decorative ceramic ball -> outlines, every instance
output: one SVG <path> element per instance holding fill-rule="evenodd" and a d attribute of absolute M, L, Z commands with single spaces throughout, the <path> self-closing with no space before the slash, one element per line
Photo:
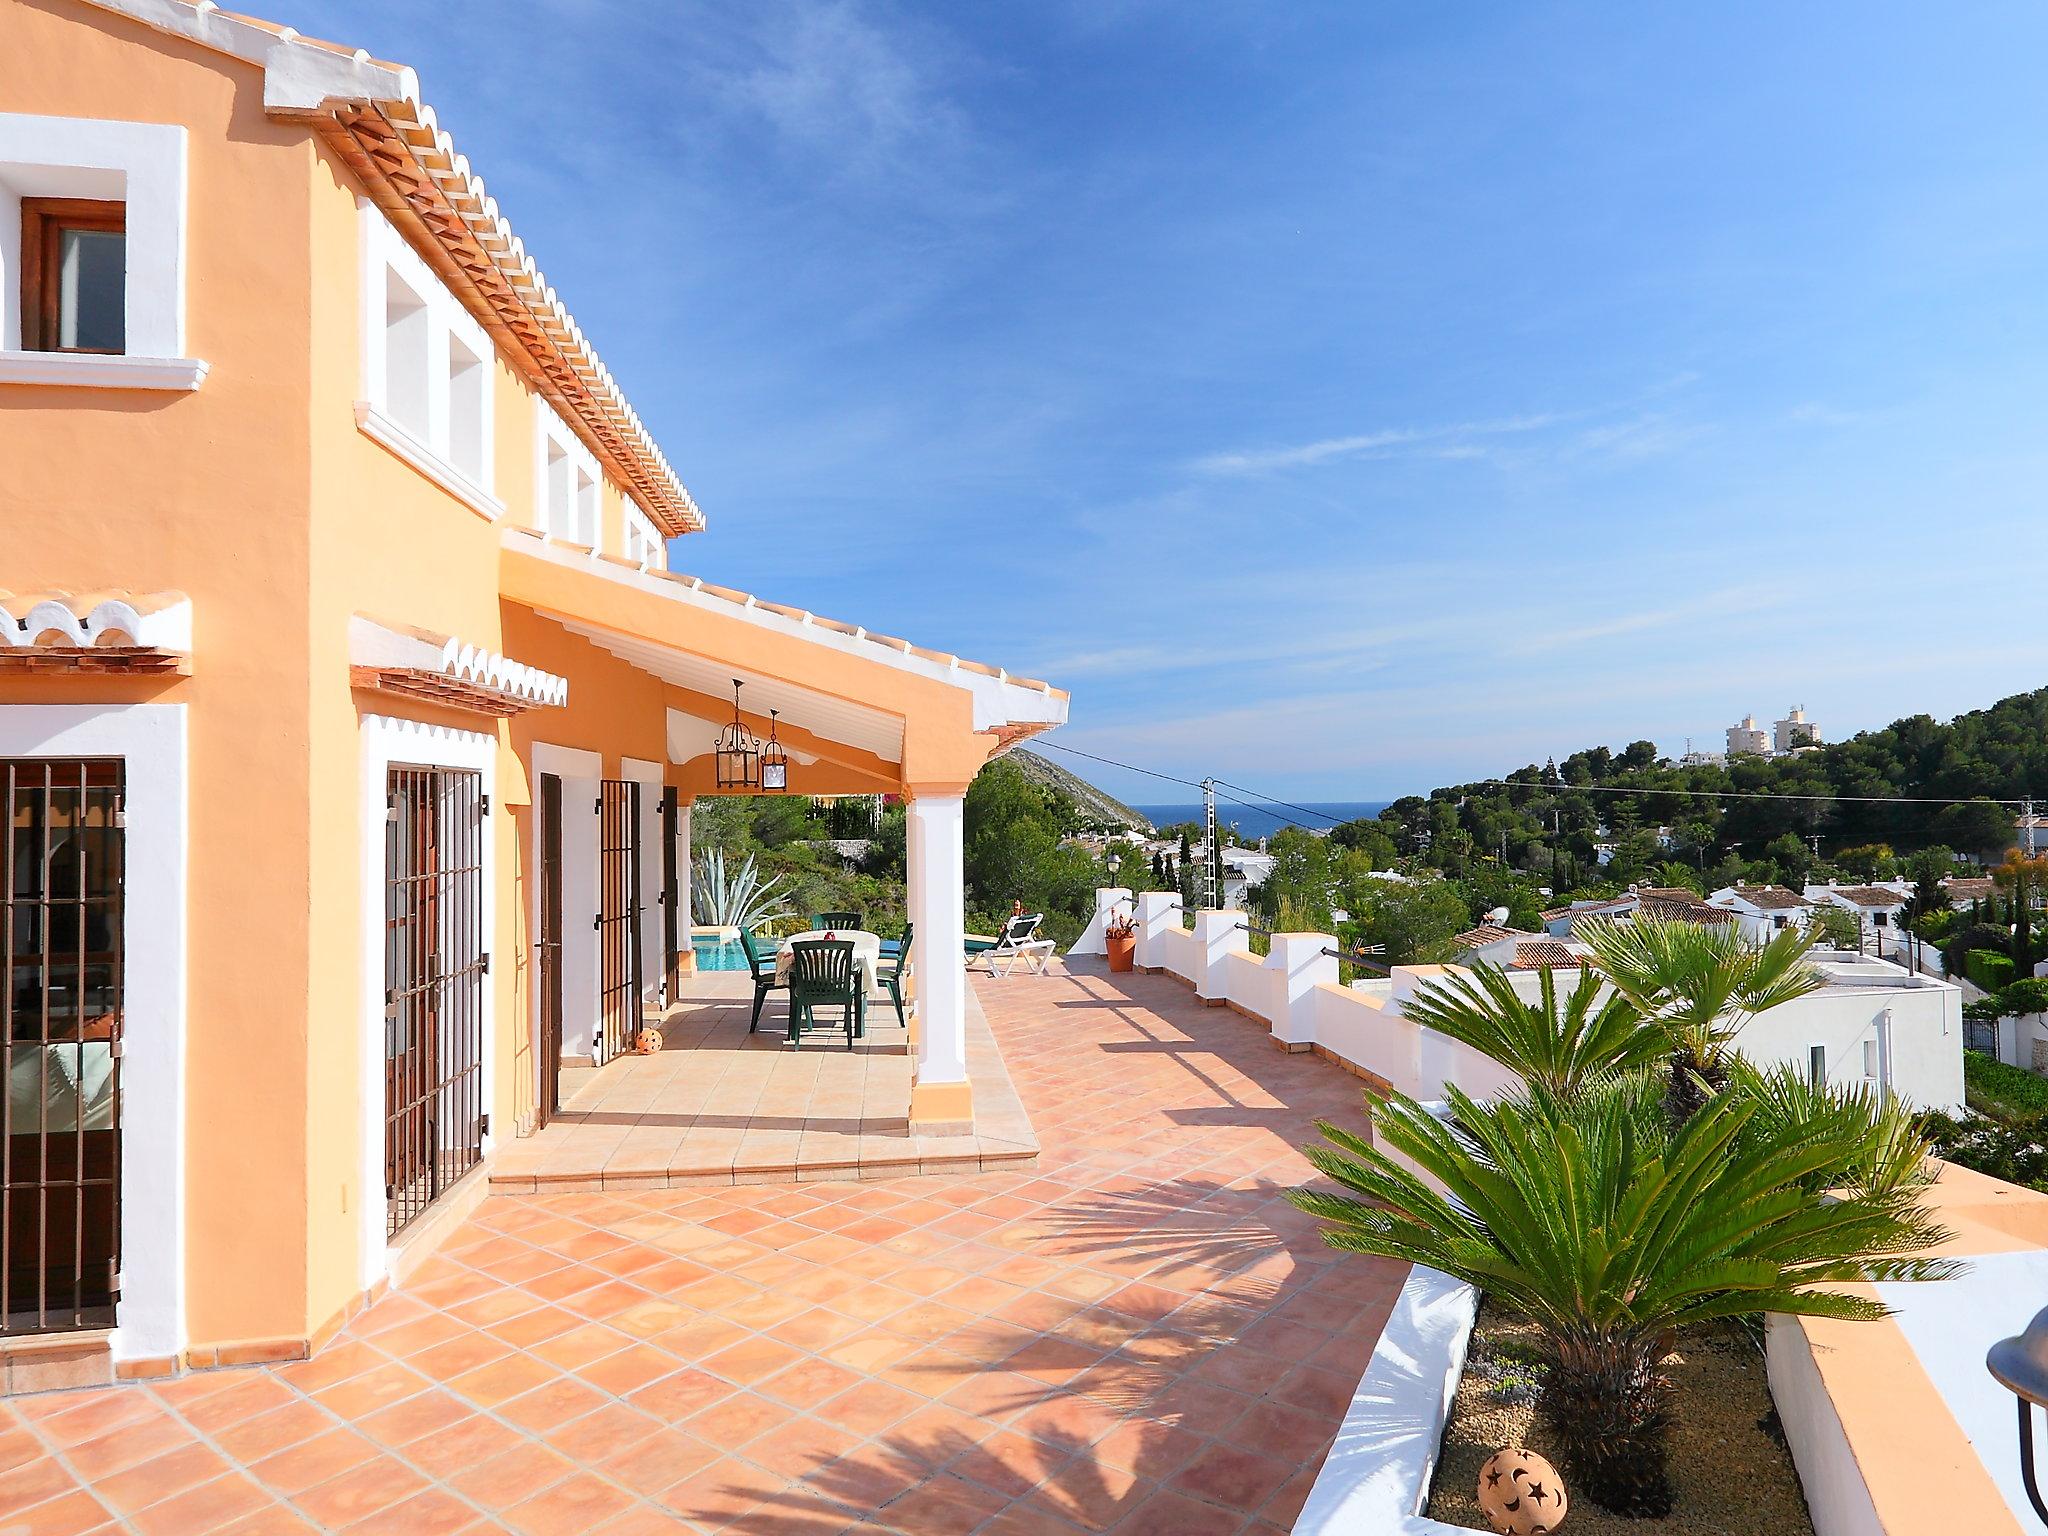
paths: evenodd
<path fill-rule="evenodd" d="M 1499 1450 L 1481 1467 L 1477 1491 L 1479 1507 L 1493 1529 L 1505 1536 L 1544 1536 L 1559 1529 L 1567 1512 L 1566 1490 L 1554 1467 L 1543 1457 L 1527 1449 L 1518 1447 Z"/>
<path fill-rule="evenodd" d="M 642 1029 L 637 1037 L 636 1049 L 639 1054 L 655 1054 L 662 1050 L 663 1038 L 659 1029 L 649 1026 Z"/>

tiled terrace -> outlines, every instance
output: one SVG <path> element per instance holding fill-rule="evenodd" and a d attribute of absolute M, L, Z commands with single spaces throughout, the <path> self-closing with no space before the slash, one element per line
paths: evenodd
<path fill-rule="evenodd" d="M 1311 1118 L 1357 1114 L 1358 1083 L 1319 1058 L 1278 1053 L 1260 1027 L 1161 977 L 1085 974 L 976 984 L 1044 1148 L 1036 1169 L 961 1176 L 493 1196 L 404 1291 L 373 1306 L 312 1362 L 196 1374 L 167 1382 L 0 1402 L 0 1531 L 194 1533 L 674 1532 L 1153 1533 L 1158 1536 L 1287 1529 L 1307 1492 L 1403 1277 L 1403 1266 L 1331 1253 L 1281 1195 L 1304 1176 Z"/>
<path fill-rule="evenodd" d="M 800 1050 L 786 1047 L 787 993 L 773 993 L 764 1006 L 759 1032 L 750 1032 L 753 988 L 743 973 L 709 971 L 688 980 L 683 999 L 662 1021 L 663 1050 L 563 1074 L 563 1109 L 545 1129 L 500 1151 L 490 1174 L 493 1189 L 530 1193 L 597 1188 L 620 1191 L 701 1185 L 968 1173 L 1031 1163 L 1039 1147 L 982 1011 L 969 993 L 966 1051 L 977 1103 L 973 1134 L 911 1136 L 907 1120 L 912 1076 L 905 1031 L 886 998 L 870 999 L 865 1036 L 850 1051 L 832 1031 L 808 1033 Z"/>

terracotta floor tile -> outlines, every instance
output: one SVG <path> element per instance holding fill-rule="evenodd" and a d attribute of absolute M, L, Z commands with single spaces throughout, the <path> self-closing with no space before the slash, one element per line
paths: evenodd
<path fill-rule="evenodd" d="M 188 1425 L 160 1410 L 152 1416 L 114 1430 L 94 1440 L 70 1447 L 65 1454 L 70 1464 L 80 1477 L 90 1483 L 192 1443 L 195 1435 Z"/>
<path fill-rule="evenodd" d="M 217 1478 L 229 1470 L 228 1464 L 210 1448 L 194 1443 L 97 1481 L 93 1491 L 120 1513 L 129 1514 Z M 4 1509 L 7 1493 L 0 1489 L 0 1509 Z M 18 1481 L 18 1473 L 9 1479 L 10 1485 Z"/>
<path fill-rule="evenodd" d="M 449 1479 L 526 1442 L 519 1432 L 479 1412 L 446 1429 L 416 1441 L 406 1448 L 406 1458 L 434 1478 Z"/>
<path fill-rule="evenodd" d="M 596 1524 L 626 1511 L 634 1502 L 633 1496 L 612 1484 L 586 1472 L 579 1472 L 532 1498 L 505 1511 L 502 1518 L 514 1529 L 532 1536 L 581 1536 Z"/>
<path fill-rule="evenodd" d="M 231 1473 L 151 1505 L 129 1517 L 131 1526 L 143 1536 L 211 1536 L 239 1519 L 275 1504 L 274 1497 L 241 1473 Z"/>
<path fill-rule="evenodd" d="M 477 1524 L 478 1515 L 472 1506 L 441 1490 L 428 1488 L 346 1528 L 348 1536 L 452 1536 Z"/>
<path fill-rule="evenodd" d="M 750 1392 L 737 1392 L 715 1405 L 693 1416 L 684 1427 L 709 1443 L 730 1450 L 741 1448 L 757 1437 L 788 1422 L 794 1416 L 788 1407 Z"/>
<path fill-rule="evenodd" d="M 339 1530 L 386 1509 L 426 1488 L 426 1481 L 394 1457 L 385 1455 L 295 1496 L 294 1503 L 319 1525 Z"/>
<path fill-rule="evenodd" d="M 576 1471 L 575 1464 L 544 1446 L 524 1440 L 502 1454 L 453 1476 L 449 1481 L 456 1490 L 487 1509 L 502 1510 L 527 1499 Z"/>
<path fill-rule="evenodd" d="M 256 1478 L 281 1494 L 295 1495 L 376 1460 L 381 1454 L 379 1446 L 349 1428 L 335 1428 L 290 1448 L 254 1462 L 249 1469 Z"/>
<path fill-rule="evenodd" d="M 107 1508 L 83 1489 L 55 1497 L 26 1509 L 0 1529 L 23 1536 L 77 1536 L 81 1533 L 111 1529 Z"/>
<path fill-rule="evenodd" d="M 1295 1465 L 1266 1455 L 1214 1442 L 1201 1450 L 1169 1480 L 1174 1489 L 1216 1504 L 1250 1513 L 1272 1497 L 1295 1471 Z"/>
<path fill-rule="evenodd" d="M 0 1482 L 0 1520 L 10 1519 L 25 1510 L 74 1491 L 77 1486 L 73 1476 L 54 1458 L 46 1457 L 14 1468 Z M 124 1498 L 115 1508 L 134 1507 L 132 1500 Z"/>

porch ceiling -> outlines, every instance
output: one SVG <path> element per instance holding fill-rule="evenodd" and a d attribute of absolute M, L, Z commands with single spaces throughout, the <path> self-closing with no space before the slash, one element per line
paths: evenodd
<path fill-rule="evenodd" d="M 904 721 L 900 717 L 668 645 L 575 619 L 557 617 L 565 628 L 662 681 L 710 699 L 729 701 L 733 679 L 743 682 L 742 704 L 750 723 L 776 710 L 782 722 L 897 764 L 903 756 Z M 670 711 L 709 724 L 713 733 L 730 718 L 730 705 L 720 714 L 691 709 Z M 680 746 L 673 726 L 670 733 L 672 747 Z M 690 758 L 712 750 L 708 742 Z M 671 751 L 674 761 L 689 761 Z M 694 746 L 686 731 L 682 741 Z"/>

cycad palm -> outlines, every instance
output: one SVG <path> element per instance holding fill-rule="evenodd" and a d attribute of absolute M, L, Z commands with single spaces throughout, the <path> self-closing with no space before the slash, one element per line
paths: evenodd
<path fill-rule="evenodd" d="M 1657 1367 L 1683 1325 L 1773 1311 L 1861 1320 L 1885 1315 L 1877 1301 L 1830 1287 L 1844 1282 L 1941 1278 L 1954 1266 L 1910 1255 L 1944 1236 L 1923 1214 L 1911 1189 L 1849 1190 L 1839 1200 L 1819 1201 L 1806 1186 L 1854 1155 L 1854 1136 L 1833 1121 L 1776 1127 L 1755 1124 L 1757 1105 L 1738 1096 L 1718 1095 L 1673 1134 L 1644 1128 L 1622 1091 L 1597 1091 L 1570 1105 L 1545 1092 L 1482 1106 L 1451 1089 L 1452 1125 L 1396 1093 L 1376 1113 L 1376 1138 L 1442 1184 L 1447 1196 L 1361 1138 L 1324 1124 L 1330 1146 L 1307 1149 L 1319 1169 L 1352 1192 L 1296 1191 L 1295 1204 L 1331 1224 L 1324 1236 L 1334 1247 L 1410 1260 L 1472 1283 L 1540 1326 L 1551 1358 L 1542 1405 L 1568 1470 L 1592 1500 L 1619 1513 L 1657 1516 L 1671 1508 L 1665 1443 L 1667 1387 Z"/>
<path fill-rule="evenodd" d="M 1518 1073 L 1528 1084 L 1568 1098 L 1617 1073 L 1659 1061 L 1669 1049 L 1662 1031 L 1647 1023 L 1629 999 L 1607 989 L 1599 976 L 1587 970 L 1560 1006 L 1554 971 L 1543 969 L 1536 999 L 1525 999 L 1516 989 L 1513 978 L 1499 966 L 1481 962 L 1449 979 L 1430 982 L 1403 1006 L 1405 1017 L 1475 1049 Z"/>
<path fill-rule="evenodd" d="M 1797 929 L 1785 929 L 1760 946 L 1740 934 L 1738 925 L 1638 917 L 1628 923 L 1593 922 L 1582 925 L 1577 934 L 1592 951 L 1592 964 L 1617 992 L 1669 1035 L 1671 1056 L 1666 1102 L 1674 1127 L 1696 1115 L 1708 1094 L 1726 1085 L 1729 1047 L 1745 1025 L 1758 1014 L 1815 991 L 1824 981 L 1805 961 L 1815 938 Z"/>

